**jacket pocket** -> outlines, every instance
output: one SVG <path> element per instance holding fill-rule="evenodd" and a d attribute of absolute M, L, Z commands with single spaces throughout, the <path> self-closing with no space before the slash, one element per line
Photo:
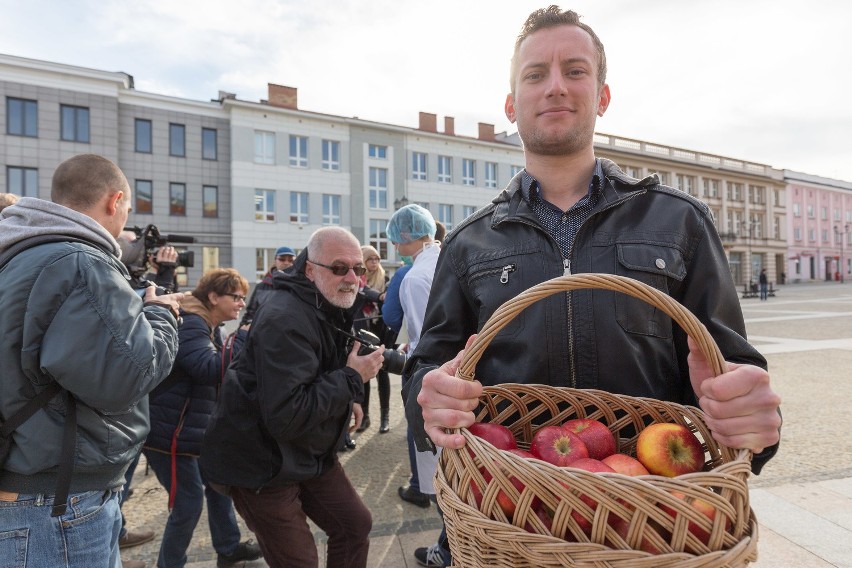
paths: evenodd
<path fill-rule="evenodd" d="M 657 244 L 637 243 L 620 243 L 616 245 L 617 253 L 616 274 L 638 280 L 656 289 L 669 294 L 669 280 L 682 281 L 687 273 L 682 253 L 676 248 Z M 668 339 L 672 337 L 672 320 L 663 312 L 650 304 L 622 293 L 615 293 L 616 321 L 626 332 Z"/>
<path fill-rule="evenodd" d="M 501 255 L 494 255 L 486 261 L 479 262 L 471 266 L 468 272 L 467 283 L 479 315 L 477 325 L 480 330 L 487 320 L 487 317 L 505 302 L 513 298 L 531 286 L 526 277 L 529 270 L 530 256 L 514 252 L 506 251 Z M 524 312 L 520 311 L 499 333 L 506 337 L 512 337 L 524 330 Z"/>

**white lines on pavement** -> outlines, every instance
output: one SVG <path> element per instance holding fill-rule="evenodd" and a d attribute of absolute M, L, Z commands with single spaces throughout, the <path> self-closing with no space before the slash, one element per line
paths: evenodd
<path fill-rule="evenodd" d="M 792 320 L 815 319 L 827 318 L 848 317 L 852 317 L 852 312 L 820 312 L 816 311 L 812 312 L 791 311 L 783 312 L 789 315 L 778 315 L 758 317 L 745 317 L 746 324 Z"/>
<path fill-rule="evenodd" d="M 852 338 L 846 338 L 819 340 L 808 340 L 804 339 L 749 335 L 749 342 L 760 342 L 763 344 L 757 345 L 752 345 L 762 354 L 768 354 L 822 350 L 831 349 L 852 350 Z"/>

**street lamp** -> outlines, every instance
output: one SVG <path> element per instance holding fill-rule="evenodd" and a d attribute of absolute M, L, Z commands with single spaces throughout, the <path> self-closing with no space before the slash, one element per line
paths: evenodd
<path fill-rule="evenodd" d="M 838 269 L 840 276 L 840 284 L 844 283 L 845 270 L 844 259 L 844 242 L 849 231 L 850 224 L 846 223 L 844 226 L 842 232 L 838 226 L 833 226 L 835 234 L 840 240 L 841 248 L 840 260 Z"/>
<path fill-rule="evenodd" d="M 409 202 L 406 196 L 404 195 L 403 195 L 398 198 L 394 200 L 394 206 L 395 210 L 401 209 L 402 208 L 406 206 Z"/>
<path fill-rule="evenodd" d="M 746 234 L 747 254 L 747 259 L 748 273 L 745 275 L 749 286 L 752 282 L 753 271 L 752 250 L 752 231 L 758 225 L 758 220 L 753 219 L 751 220 L 742 220 L 741 225 Z"/>

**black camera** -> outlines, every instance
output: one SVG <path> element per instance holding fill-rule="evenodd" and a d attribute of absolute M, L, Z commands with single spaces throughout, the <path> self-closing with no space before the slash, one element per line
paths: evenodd
<path fill-rule="evenodd" d="M 171 292 L 162 286 L 157 286 L 154 282 L 146 278 L 140 278 L 136 280 L 134 285 L 139 287 L 134 287 L 135 292 L 141 297 L 144 298 L 148 287 L 154 285 L 156 289 L 155 294 L 158 296 L 165 295 Z"/>
<path fill-rule="evenodd" d="M 132 241 L 122 238 L 118 240 L 122 251 L 121 261 L 127 267 L 136 288 L 140 286 L 147 268 L 147 263 L 149 255 L 156 255 L 160 247 L 165 246 L 171 242 L 176 243 L 195 243 L 195 238 L 190 236 L 170 235 L 163 236 L 155 225 L 149 224 L 143 230 L 137 226 L 125 230 L 135 233 L 136 239 Z M 165 266 L 188 267 L 194 267 L 194 251 L 189 251 L 179 252 L 175 263 L 161 263 Z"/>
<path fill-rule="evenodd" d="M 383 353 L 383 361 L 382 368 L 389 373 L 397 374 L 401 374 L 406 362 L 407 354 L 401 350 L 386 348 Z M 376 350 L 379 345 L 381 345 L 381 341 L 378 336 L 364 329 L 360 329 L 355 331 L 355 337 L 361 344 L 358 355 L 362 356 L 367 355 Z"/>

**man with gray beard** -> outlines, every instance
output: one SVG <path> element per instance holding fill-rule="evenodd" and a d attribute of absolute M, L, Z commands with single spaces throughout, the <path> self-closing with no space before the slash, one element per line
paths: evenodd
<path fill-rule="evenodd" d="M 275 273 L 272 292 L 257 310 L 243 351 L 226 375 L 222 392 L 205 435 L 200 461 L 205 476 L 215 488 L 231 496 L 237 510 L 257 537 L 266 562 L 272 567 L 318 567 L 317 549 L 306 518 L 313 520 L 328 536 L 327 567 L 360 568 L 366 567 L 372 518 L 342 468 L 335 453 L 345 434 L 359 426 L 363 414 L 359 404 L 363 396 L 363 384 L 375 376 L 383 363 L 382 347 L 364 356 L 358 355 L 360 343 L 348 344 L 353 321 L 353 307 L 359 288 L 359 277 L 366 272 L 359 243 L 351 233 L 339 227 L 325 227 L 314 232 L 291 270 Z"/>

